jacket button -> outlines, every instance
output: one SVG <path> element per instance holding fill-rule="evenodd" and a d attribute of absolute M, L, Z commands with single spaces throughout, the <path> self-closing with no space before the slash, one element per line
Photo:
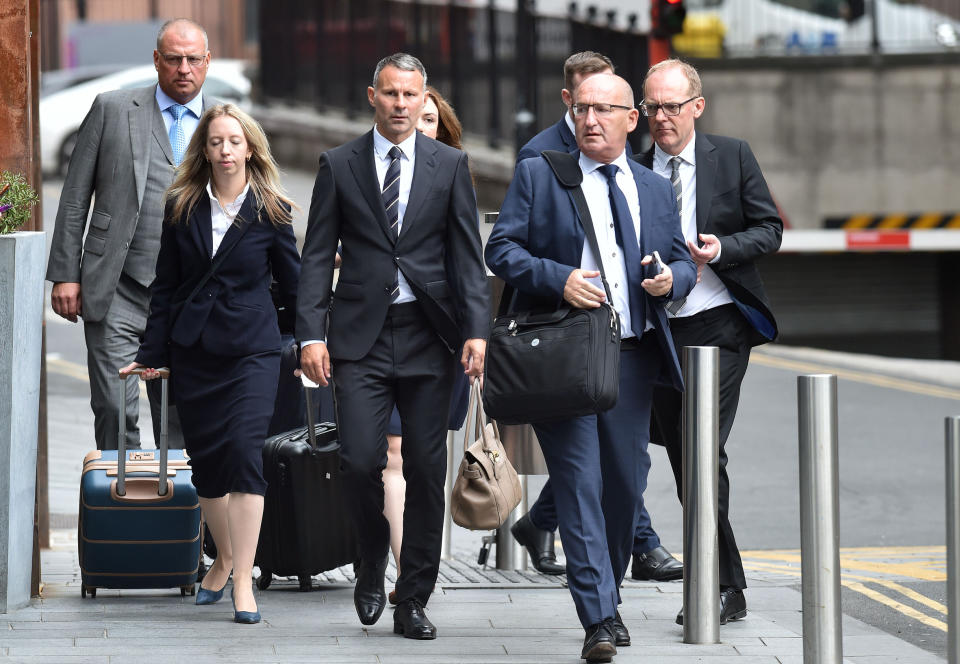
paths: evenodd
<path fill-rule="evenodd" d="M 388 294 L 390 293 L 392 289 L 391 288 L 390 286 L 386 286 L 384 289 L 384 292 Z"/>

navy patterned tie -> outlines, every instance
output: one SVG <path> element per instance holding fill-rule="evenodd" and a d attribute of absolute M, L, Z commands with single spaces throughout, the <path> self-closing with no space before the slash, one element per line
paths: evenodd
<path fill-rule="evenodd" d="M 169 132 L 169 137 L 173 155 L 174 166 L 179 166 L 182 160 L 188 144 L 183 124 L 183 116 L 189 110 L 186 106 L 179 104 L 173 104 L 169 109 L 175 120 L 171 126 Z"/>
<path fill-rule="evenodd" d="M 674 157 L 669 160 L 671 168 L 670 180 L 674 190 L 677 204 L 678 212 L 680 215 L 682 227 L 682 185 L 679 172 L 679 168 L 682 162 L 681 157 Z M 685 304 L 686 297 L 668 302 L 666 306 L 667 311 L 676 316 Z"/>
<path fill-rule="evenodd" d="M 399 209 L 400 187 L 400 161 L 402 153 L 399 147 L 393 145 L 388 154 L 391 160 L 386 173 L 382 190 L 382 198 L 388 223 L 394 243 L 398 241 L 399 227 Z M 393 283 L 390 301 L 394 302 L 399 296 L 399 279 L 397 275 Z"/>
<path fill-rule="evenodd" d="M 641 337 L 646 325 L 646 320 L 644 290 L 640 284 L 644 278 L 642 264 L 643 252 L 638 242 L 634 225 L 625 196 L 615 181 L 620 167 L 613 164 L 607 164 L 598 169 L 607 178 L 609 197 L 617 244 L 622 247 L 628 280 L 629 303 L 632 328 L 637 338 Z"/>

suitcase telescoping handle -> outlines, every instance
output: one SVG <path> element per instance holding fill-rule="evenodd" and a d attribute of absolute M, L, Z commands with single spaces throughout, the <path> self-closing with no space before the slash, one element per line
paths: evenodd
<path fill-rule="evenodd" d="M 167 494 L 167 482 L 163 481 L 167 476 L 168 454 L 168 399 L 170 370 L 161 367 L 158 371 L 161 381 L 161 425 L 160 429 L 159 454 L 158 495 L 163 496 Z M 125 478 L 126 461 L 126 380 L 129 376 L 120 376 L 120 404 L 118 450 L 118 466 L 116 486 L 117 495 L 126 496 Z M 130 375 L 138 376 L 143 373 L 143 369 L 133 369 Z"/>
<path fill-rule="evenodd" d="M 312 389 L 318 389 L 320 386 L 309 378 L 303 373 L 301 373 L 301 380 L 304 390 L 306 414 L 308 438 L 312 448 L 317 450 L 318 446 L 316 438 L 315 425 L 315 415 L 313 405 L 313 400 L 311 395 Z"/>

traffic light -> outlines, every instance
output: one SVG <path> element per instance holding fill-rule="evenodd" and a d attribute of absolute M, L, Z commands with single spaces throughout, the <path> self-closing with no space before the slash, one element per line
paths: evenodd
<path fill-rule="evenodd" d="M 841 14 L 848 22 L 852 22 L 864 16 L 866 8 L 864 0 L 847 0 L 841 7 Z"/>
<path fill-rule="evenodd" d="M 683 25 L 686 14 L 685 0 L 651 0 L 651 15 L 652 35 L 656 38 L 664 39 L 683 32 Z"/>

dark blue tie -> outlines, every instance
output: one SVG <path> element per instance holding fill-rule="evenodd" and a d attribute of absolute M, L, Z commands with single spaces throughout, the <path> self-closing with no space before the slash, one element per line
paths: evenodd
<path fill-rule="evenodd" d="M 382 198 L 392 238 L 395 244 L 398 240 L 399 222 L 400 174 L 400 160 L 402 153 L 399 147 L 393 145 L 388 154 L 391 159 L 384 180 L 382 191 Z M 391 303 L 399 297 L 399 278 L 395 277 L 391 294 Z"/>
<path fill-rule="evenodd" d="M 639 338 L 643 334 L 646 324 L 646 319 L 644 290 L 640 284 L 644 278 L 642 264 L 643 252 L 638 242 L 632 217 L 625 197 L 615 180 L 620 167 L 613 164 L 607 164 L 598 169 L 607 178 L 609 197 L 617 244 L 622 248 L 627 273 L 631 323 L 634 334 Z"/>

